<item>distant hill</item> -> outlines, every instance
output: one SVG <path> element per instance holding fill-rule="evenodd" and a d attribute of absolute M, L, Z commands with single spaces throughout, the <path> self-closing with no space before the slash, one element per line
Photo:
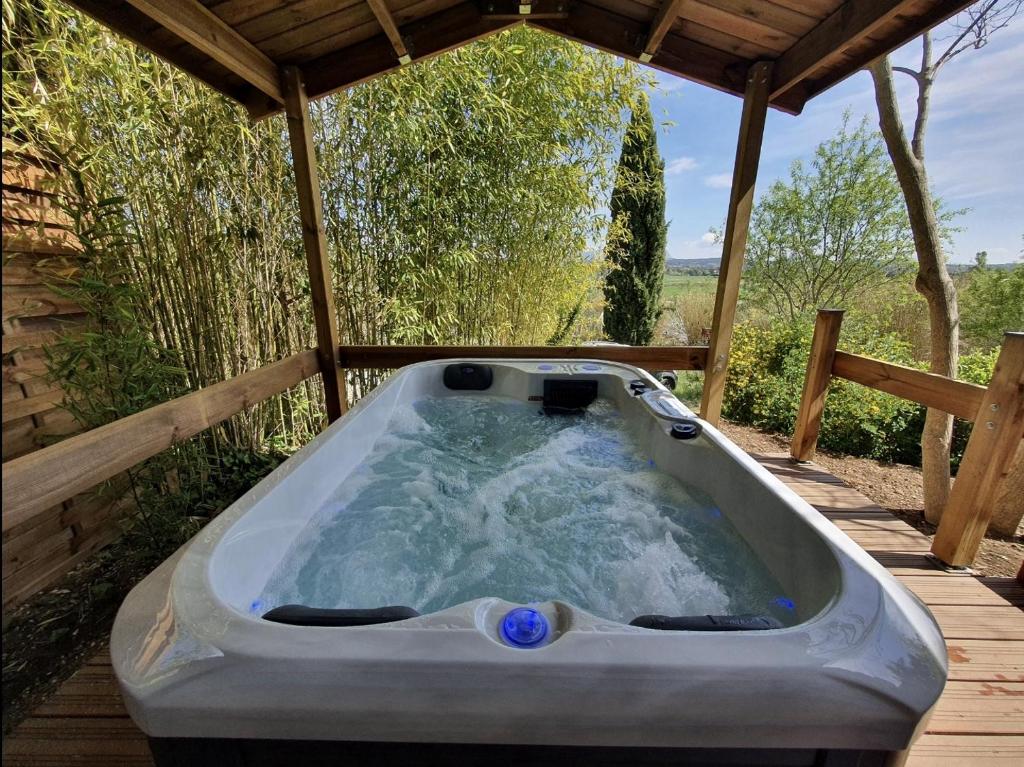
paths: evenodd
<path fill-rule="evenodd" d="M 690 268 L 688 267 L 704 268 L 713 267 L 717 268 L 720 265 L 721 255 L 705 258 L 688 258 L 686 259 L 672 258 L 667 259 L 666 264 L 667 268 L 679 267 Z"/>
<path fill-rule="evenodd" d="M 960 274 L 971 271 L 978 267 L 973 263 L 947 263 L 948 271 L 952 274 Z M 1020 261 L 1001 263 L 987 264 L 985 269 L 1007 271 L 1023 265 Z"/>
<path fill-rule="evenodd" d="M 671 273 L 692 274 L 718 274 L 720 263 L 720 256 L 705 258 L 679 259 L 670 258 L 666 260 L 666 271 Z"/>
<path fill-rule="evenodd" d="M 673 258 L 666 259 L 666 271 L 671 273 L 692 274 L 717 274 L 720 266 L 720 256 L 704 258 L 689 258 L 685 259 Z M 951 274 L 962 274 L 976 268 L 974 263 L 951 263 L 947 265 Z M 1024 266 L 1020 261 L 1003 263 L 989 264 L 985 268 L 996 270 L 1011 270 L 1019 266 Z"/>

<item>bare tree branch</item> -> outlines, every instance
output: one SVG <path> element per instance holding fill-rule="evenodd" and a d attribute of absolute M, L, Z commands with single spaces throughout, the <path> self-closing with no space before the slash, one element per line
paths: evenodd
<path fill-rule="evenodd" d="M 1024 0 L 991 0 L 977 9 L 968 9 L 951 23 L 955 31 L 952 41 L 938 58 L 933 67 L 934 72 L 964 51 L 972 49 L 979 49 L 987 45 L 993 34 L 1006 27 L 1021 10 L 1024 5 Z M 958 21 L 965 16 L 968 21 L 965 26 Z"/>
<path fill-rule="evenodd" d="M 913 154 L 919 162 L 924 162 L 924 143 L 930 112 L 931 90 L 935 70 L 932 64 L 932 40 L 930 32 L 926 32 L 922 37 L 922 56 L 921 71 L 917 80 L 918 89 L 917 110 L 912 137 L 912 146 Z"/>
<path fill-rule="evenodd" d="M 908 67 L 898 66 L 892 66 L 892 71 L 902 73 L 911 77 L 919 83 L 923 75 L 920 71 L 912 69 Z"/>

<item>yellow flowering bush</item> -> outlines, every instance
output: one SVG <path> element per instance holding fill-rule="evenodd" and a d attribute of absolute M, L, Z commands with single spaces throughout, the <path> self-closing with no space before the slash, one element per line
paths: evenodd
<path fill-rule="evenodd" d="M 813 320 L 801 319 L 768 327 L 749 323 L 737 326 L 734 336 L 723 412 L 727 418 L 768 430 L 791 434 L 799 406 L 813 329 Z M 824 414 L 819 444 L 822 448 L 850 454 L 912 463 L 919 462 L 919 425 L 916 435 L 911 433 L 920 408 L 915 404 L 846 381 L 834 380 Z M 845 350 L 903 364 L 914 364 L 908 345 L 895 336 L 853 325 L 845 327 L 840 345 Z"/>

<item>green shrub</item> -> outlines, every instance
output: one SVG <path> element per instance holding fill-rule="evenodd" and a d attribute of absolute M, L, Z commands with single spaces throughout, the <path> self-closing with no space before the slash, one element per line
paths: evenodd
<path fill-rule="evenodd" d="M 991 377 L 999 351 L 998 347 L 987 351 L 980 350 L 961 355 L 958 367 L 958 379 L 987 387 Z M 955 471 L 958 468 L 968 441 L 972 428 L 972 422 L 955 419 L 951 448 L 951 463 Z"/>
<path fill-rule="evenodd" d="M 992 376 L 995 364 L 999 354 L 999 346 L 988 350 L 980 350 L 961 355 L 958 368 L 958 379 L 972 383 L 987 386 Z"/>
<path fill-rule="evenodd" d="M 747 324 L 738 325 L 734 334 L 723 413 L 729 419 L 767 430 L 791 434 L 799 406 L 814 324 L 806 318 L 792 322 L 770 327 Z M 919 431 L 914 435 L 911 427 L 920 408 L 914 404 L 850 382 L 835 380 L 831 386 L 819 440 L 819 447 L 849 454 L 910 463 L 920 462 Z M 880 333 L 865 324 L 845 327 L 841 346 L 845 350 L 904 364 L 913 364 L 909 346 L 892 334 Z"/>
<path fill-rule="evenodd" d="M 813 331 L 813 322 L 808 318 L 768 327 L 750 323 L 738 324 L 734 332 L 723 414 L 728 419 L 770 431 L 792 434 L 799 406 Z M 847 454 L 916 465 L 920 464 L 920 439 L 926 409 L 916 404 L 842 379 L 833 379 L 824 411 L 818 445 L 824 449 Z M 911 346 L 893 333 L 881 331 L 871 320 L 863 319 L 844 325 L 839 346 L 842 350 L 912 367 L 923 367 L 913 356 Z M 987 385 L 999 350 L 972 352 L 961 357 L 959 375 L 962 380 Z M 955 425 L 951 461 L 953 468 L 957 469 L 970 433 L 971 424 L 958 420 Z"/>
<path fill-rule="evenodd" d="M 1009 270 L 977 269 L 970 272 L 961 291 L 961 307 L 962 329 L 965 341 L 981 348 L 999 347 L 1004 332 L 1024 330 L 1024 265 L 1019 265 Z"/>

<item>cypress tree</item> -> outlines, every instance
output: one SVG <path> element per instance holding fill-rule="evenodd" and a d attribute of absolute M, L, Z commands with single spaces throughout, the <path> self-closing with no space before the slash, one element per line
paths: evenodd
<path fill-rule="evenodd" d="M 660 303 L 664 275 L 667 226 L 665 218 L 664 163 L 658 150 L 653 118 L 646 97 L 642 97 L 633 110 L 630 122 L 624 138 L 610 205 L 613 227 L 606 254 L 612 268 L 606 278 L 604 292 L 606 304 L 603 318 L 605 335 L 612 341 L 634 345 L 649 345 L 653 338 L 656 324 L 661 312 Z"/>

